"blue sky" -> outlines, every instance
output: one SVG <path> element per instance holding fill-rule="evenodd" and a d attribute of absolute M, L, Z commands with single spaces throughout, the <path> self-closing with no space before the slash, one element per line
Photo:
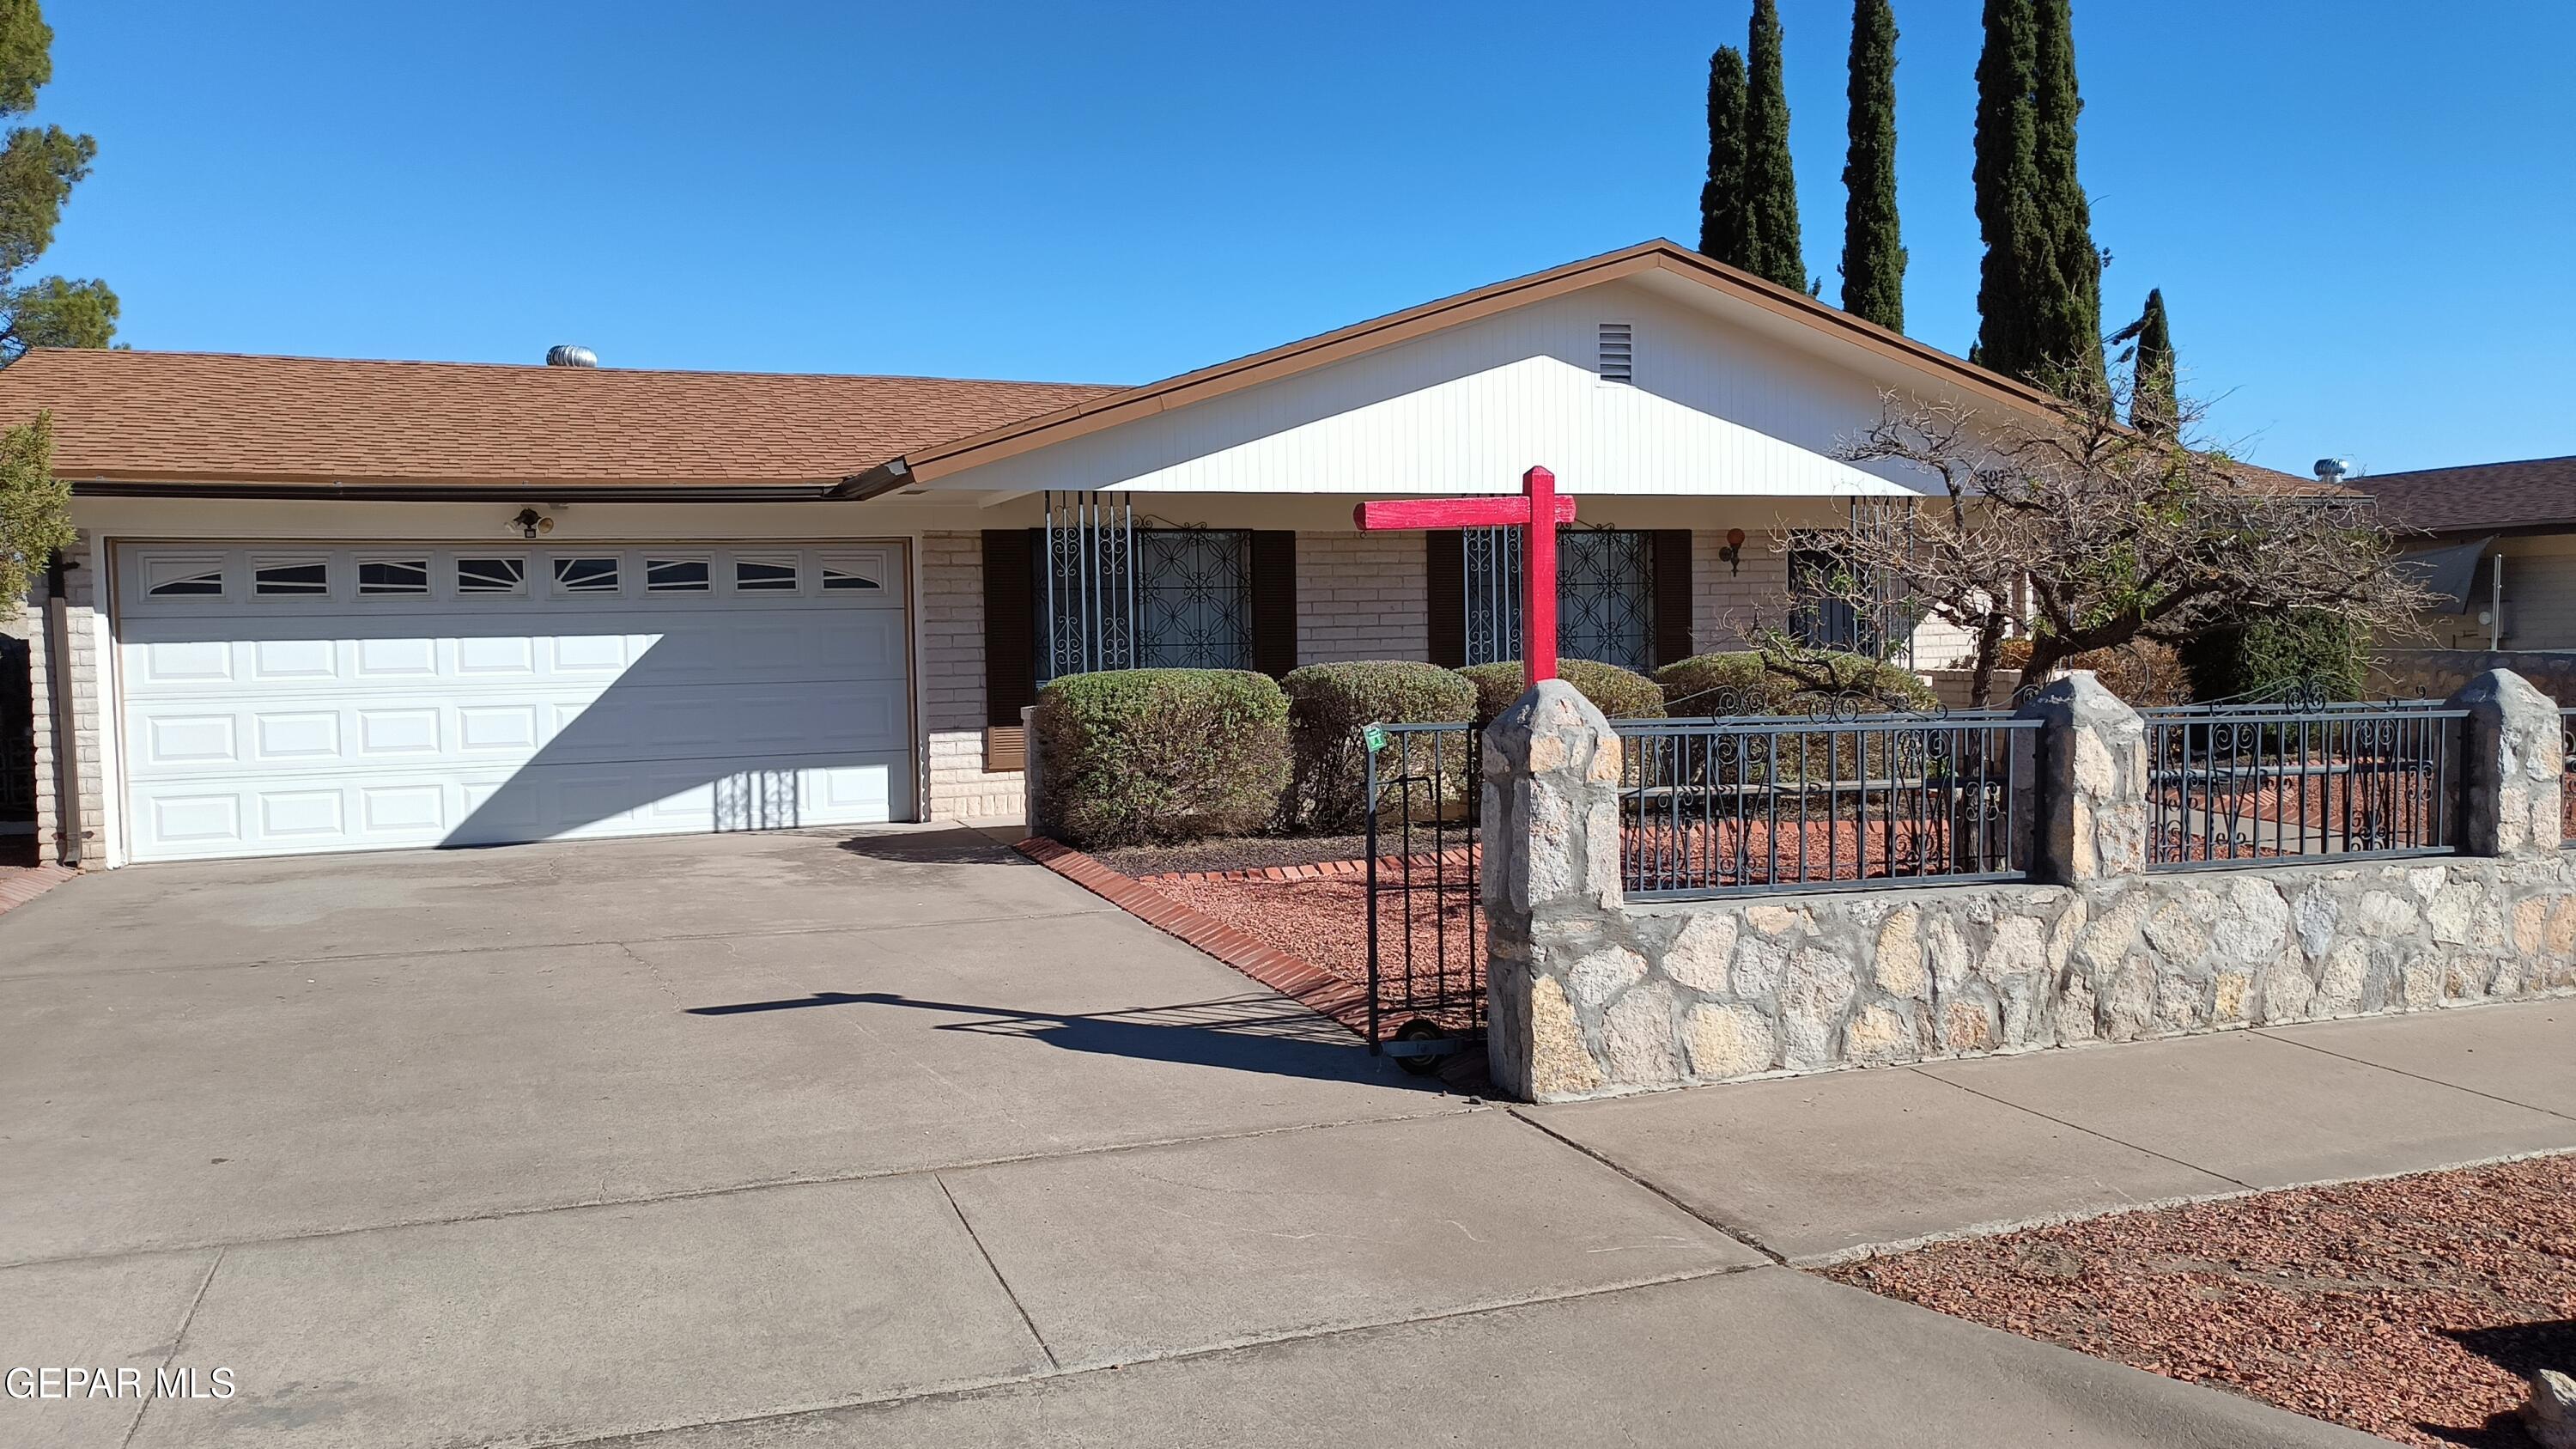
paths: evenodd
<path fill-rule="evenodd" d="M 1658 234 L 1695 241 L 1706 55 L 1742 37 L 1747 0 L 1621 5 L 792 4 L 56 4 L 56 77 L 39 114 L 99 138 L 98 169 L 75 197 L 45 269 L 107 278 L 126 300 L 125 340 L 139 347 L 512 361 L 581 340 L 611 365 L 1144 381 Z M 2337 451 L 2375 472 L 2576 451 L 2576 112 L 2563 66 L 2576 49 L 2576 5 L 2499 0 L 2434 7 L 2383 0 L 2078 0 L 2084 165 L 2114 322 L 2165 288 L 2189 390 L 2216 399 L 2215 432 L 2290 471 Z M 1968 184 L 1978 6 L 1971 0 L 1900 0 L 1900 200 L 1909 244 L 1908 331 L 1957 352 L 1973 337 L 1977 240 Z M 1837 297 L 1848 0 L 1783 0 L 1808 265 Z"/>

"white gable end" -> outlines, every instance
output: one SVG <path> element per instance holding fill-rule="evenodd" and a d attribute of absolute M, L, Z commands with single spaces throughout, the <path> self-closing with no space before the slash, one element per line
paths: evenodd
<path fill-rule="evenodd" d="M 1830 455 L 1880 413 L 1876 384 L 1629 283 L 1597 286 L 961 471 L 930 484 L 932 490 L 1125 490 L 1185 493 L 1429 495 L 1510 491 L 1525 468 L 1543 463 L 1575 494 L 1813 497 L 1910 491 Z M 1624 355 L 1611 338 L 1610 373 L 1626 361 L 1629 381 L 1604 377 L 1604 324 L 1626 328 Z"/>

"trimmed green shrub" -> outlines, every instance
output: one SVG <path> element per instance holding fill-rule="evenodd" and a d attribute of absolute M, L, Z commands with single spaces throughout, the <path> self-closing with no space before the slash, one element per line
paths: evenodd
<path fill-rule="evenodd" d="M 2187 642 L 2180 650 L 2182 666 L 2188 675 L 2193 698 L 2204 701 L 2228 700 L 2273 689 L 2289 681 L 2315 681 L 2323 686 L 2329 698 L 2349 700 L 2362 697 L 2367 664 L 2368 632 L 2339 614 L 2305 609 L 2255 615 L 2214 626 Z"/>
<path fill-rule="evenodd" d="M 1578 690 L 1610 719 L 1661 717 L 1665 712 L 1662 692 L 1647 677 L 1613 664 L 1565 657 L 1558 661 L 1558 676 Z M 1524 662 L 1516 660 L 1473 666 L 1455 672 L 1472 684 L 1476 694 L 1475 719 L 1480 726 L 1489 723 L 1525 693 Z"/>
<path fill-rule="evenodd" d="M 1392 660 L 1309 665 L 1291 671 L 1280 680 L 1288 699 L 1293 776 L 1286 815 L 1292 825 L 1323 832 L 1355 831 L 1365 819 L 1365 755 L 1359 732 L 1369 724 L 1461 722 L 1475 718 L 1476 690 L 1456 672 L 1424 662 Z M 1456 751 L 1459 777 L 1465 778 L 1467 750 Z"/>
<path fill-rule="evenodd" d="M 1797 663 L 1824 688 L 1770 669 L 1758 651 L 1705 653 L 1667 665 L 1655 672 L 1667 712 L 1678 717 L 1805 713 L 1811 704 L 1841 696 L 1861 696 L 1891 710 L 1930 710 L 1937 705 L 1937 696 L 1919 677 L 1899 667 L 1855 653 L 1826 653 Z"/>
<path fill-rule="evenodd" d="M 1040 814 L 1064 840 L 1083 847 L 1158 844 L 1249 833 L 1271 823 L 1289 779 L 1287 699 L 1277 682 L 1258 672 L 1146 668 L 1078 675 L 1055 680 L 1038 693 L 1031 746 L 1042 751 Z"/>

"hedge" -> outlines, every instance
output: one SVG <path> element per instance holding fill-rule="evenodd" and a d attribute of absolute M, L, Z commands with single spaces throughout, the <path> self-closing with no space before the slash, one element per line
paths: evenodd
<path fill-rule="evenodd" d="M 2348 700 L 2362 697 L 2367 663 L 2367 632 L 2343 617 L 2327 611 L 2304 609 L 2255 615 L 2214 626 L 2186 643 L 2179 652 L 2195 699 L 2206 701 L 2228 700 L 2259 694 L 2293 681 L 2321 683 L 2328 698 Z"/>
<path fill-rule="evenodd" d="M 1281 681 L 1288 700 L 1292 779 L 1286 813 L 1291 825 L 1327 833 L 1356 830 L 1365 819 L 1365 755 L 1359 732 L 1372 723 L 1465 722 L 1476 716 L 1476 689 L 1456 672 L 1425 662 L 1390 660 L 1309 665 L 1292 670 Z M 1467 778 L 1468 750 L 1454 750 L 1459 780 Z"/>
<path fill-rule="evenodd" d="M 1760 652 L 1705 653 L 1664 666 L 1654 675 L 1667 711 L 1680 717 L 1804 713 L 1811 704 L 1839 696 L 1859 695 L 1891 710 L 1929 710 L 1938 706 L 1937 696 L 1919 677 L 1897 666 L 1854 653 L 1825 653 L 1800 665 L 1830 679 L 1833 687 L 1819 690 L 1769 668 Z"/>
<path fill-rule="evenodd" d="M 1040 815 L 1065 841 L 1086 847 L 1166 843 L 1253 832 L 1272 822 L 1289 779 L 1287 698 L 1277 682 L 1258 672 L 1146 668 L 1058 678 L 1040 691 L 1032 722 L 1035 747 L 1042 751 Z"/>
<path fill-rule="evenodd" d="M 1609 719 L 1662 717 L 1665 713 L 1663 692 L 1647 677 L 1613 664 L 1567 657 L 1558 661 L 1558 675 L 1592 702 Z M 1468 667 L 1456 672 L 1473 686 L 1476 695 L 1475 718 L 1479 725 L 1488 724 L 1526 691 L 1523 662 L 1515 660 Z"/>

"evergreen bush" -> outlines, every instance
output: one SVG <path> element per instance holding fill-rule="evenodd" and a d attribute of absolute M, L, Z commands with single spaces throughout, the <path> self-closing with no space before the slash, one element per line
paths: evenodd
<path fill-rule="evenodd" d="M 1605 662 L 1568 658 L 1558 660 L 1558 676 L 1573 686 L 1610 720 L 1662 717 L 1665 713 L 1662 691 L 1648 677 Z M 1473 686 L 1476 698 L 1475 719 L 1480 726 L 1490 722 L 1519 699 L 1526 689 L 1523 661 L 1513 660 L 1469 667 L 1456 672 Z"/>
<path fill-rule="evenodd" d="M 1357 830 L 1365 820 L 1365 748 L 1361 732 L 1371 724 L 1465 722 L 1476 718 L 1476 689 L 1455 671 L 1420 661 L 1384 660 L 1309 665 L 1291 671 L 1280 680 L 1288 700 L 1292 780 L 1286 815 L 1292 825 L 1324 833 Z M 1453 757 L 1460 792 L 1476 767 L 1462 741 L 1459 750 L 1441 752 L 1444 765 Z"/>
<path fill-rule="evenodd" d="M 1142 669 L 1067 676 L 1042 688 L 1032 720 L 1033 746 L 1042 752 L 1040 814 L 1065 841 L 1085 848 L 1174 842 L 1253 833 L 1272 822 L 1290 778 L 1287 697 L 1276 680 L 1244 670 Z"/>
<path fill-rule="evenodd" d="M 2319 684 L 2329 699 L 2352 700 L 2363 696 L 2369 642 L 2366 630 L 2340 615 L 2322 610 L 2299 609 L 2246 616 L 2212 627 L 2185 644 L 2179 651 L 2194 699 L 2202 701 L 2230 700 L 2261 694 L 2294 682 Z"/>

